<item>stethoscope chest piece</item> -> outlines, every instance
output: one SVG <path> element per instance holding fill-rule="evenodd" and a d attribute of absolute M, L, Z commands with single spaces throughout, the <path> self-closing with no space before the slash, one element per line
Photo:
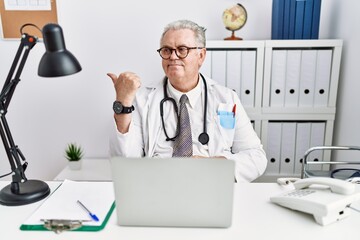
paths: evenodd
<path fill-rule="evenodd" d="M 199 142 L 203 145 L 207 144 L 209 141 L 209 135 L 205 132 L 204 132 L 200 134 L 198 138 Z"/>

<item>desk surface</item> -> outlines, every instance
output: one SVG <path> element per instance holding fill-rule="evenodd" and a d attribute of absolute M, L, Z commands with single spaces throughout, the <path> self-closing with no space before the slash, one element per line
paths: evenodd
<path fill-rule="evenodd" d="M 238 183 L 235 187 L 235 192 L 233 222 L 232 227 L 227 229 L 205 228 L 172 228 L 138 227 L 124 227 L 116 225 L 116 212 L 114 211 L 107 225 L 104 230 L 97 232 L 65 232 L 60 234 L 44 231 L 22 231 L 18 229 L 24 221 L 42 202 L 39 202 L 23 206 L 14 207 L 0 206 L 0 234 L 1 238 L 5 237 L 18 240 L 67 239 L 67 240 L 76 239 L 125 239 L 123 240 L 131 239 L 142 240 L 140 239 L 174 240 L 179 239 L 183 240 L 188 239 L 205 240 L 218 239 L 242 239 L 246 240 L 259 239 L 280 239 L 305 240 L 309 239 L 326 240 L 352 240 L 357 239 L 359 235 L 360 213 L 352 210 L 350 216 L 336 223 L 323 227 L 317 224 L 311 215 L 306 214 L 294 211 L 272 204 L 269 200 L 270 196 L 276 195 L 285 190 L 289 190 L 289 187 L 283 187 L 273 183 Z M 52 190 L 61 182 L 48 182 Z M 2 188 L 10 182 L 0 181 L 0 188 Z M 352 205 L 359 209 L 360 207 L 360 201 Z"/>

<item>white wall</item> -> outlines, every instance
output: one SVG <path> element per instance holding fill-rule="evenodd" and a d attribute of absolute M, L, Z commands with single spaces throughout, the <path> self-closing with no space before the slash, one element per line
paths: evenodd
<path fill-rule="evenodd" d="M 360 2 L 356 0 L 351 0 L 343 1 L 339 0 L 334 2 L 333 11 L 334 18 L 330 19 L 334 27 L 329 37 L 340 38 L 344 39 L 343 55 L 341 73 L 338 92 L 337 113 L 335 124 L 335 139 L 334 144 L 341 145 L 360 146 L 360 129 L 359 125 L 360 115 L 360 110 L 359 106 L 360 98 L 360 67 L 359 63 L 360 45 L 360 29 L 358 25 L 360 21 L 360 17 L 359 13 L 360 7 Z M 360 153 L 357 151 L 346 151 L 335 154 L 337 160 L 355 160 L 360 161 Z"/>
<path fill-rule="evenodd" d="M 63 28 L 67 47 L 79 59 L 84 71 L 72 76 L 55 79 L 44 79 L 36 76 L 38 62 L 44 50 L 42 42 L 36 45 L 30 55 L 10 106 L 7 118 L 16 143 L 25 155 L 29 163 L 27 174 L 28 178 L 52 179 L 66 164 L 63 155 L 66 144 L 70 142 L 80 143 L 85 149 L 86 157 L 107 157 L 108 145 L 108 134 L 112 122 L 112 103 L 115 98 L 111 80 L 106 76 L 107 72 L 119 73 L 126 70 L 137 72 L 142 77 L 144 84 L 150 84 L 161 79 L 163 75 L 160 63 L 160 58 L 155 50 L 159 47 L 159 38 L 164 26 L 171 21 L 179 19 L 190 19 L 206 27 L 208 40 L 218 40 L 231 35 L 223 26 L 221 16 L 224 9 L 238 2 L 244 5 L 248 12 L 248 23 L 236 34 L 247 40 L 270 39 L 271 31 L 271 0 L 241 0 L 237 1 L 227 0 L 184 0 L 180 1 L 168 0 L 142 1 L 86 0 L 57 0 L 59 23 Z M 354 32 L 354 28 L 349 29 L 344 27 L 358 22 L 353 20 L 351 24 L 347 21 L 349 9 L 354 13 L 353 17 L 359 19 L 351 5 L 360 5 L 356 0 L 323 0 L 321 17 L 320 38 L 342 38 Z M 359 95 L 353 86 L 360 85 L 356 80 L 355 53 L 352 53 L 352 59 L 344 59 L 344 63 L 354 62 L 346 67 L 343 75 L 346 86 L 341 83 L 339 95 L 339 111 L 347 117 L 340 117 L 337 126 L 342 132 L 336 131 L 339 139 L 347 139 L 353 133 L 348 123 L 356 121 L 353 105 L 353 100 Z M 0 40 L 0 79 L 5 79 L 18 46 L 19 42 Z M 9 171 L 9 166 L 4 151 L 0 147 L 0 175 Z M 359 142 L 359 135 L 351 137 L 352 143 Z M 354 52 L 359 50 L 354 41 L 351 46 Z M 333 31 L 338 25 L 339 31 Z M 346 40 L 345 45 L 352 41 Z M 335 11 L 334 6 L 341 11 Z"/>

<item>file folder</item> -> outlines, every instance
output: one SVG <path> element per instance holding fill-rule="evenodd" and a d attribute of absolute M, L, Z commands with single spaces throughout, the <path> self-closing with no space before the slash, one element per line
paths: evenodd
<path fill-rule="evenodd" d="M 213 51 L 212 54 L 212 75 L 211 73 L 212 78 L 220 84 L 224 86 L 226 86 L 226 51 Z"/>
<path fill-rule="evenodd" d="M 301 57 L 301 51 L 299 50 L 288 50 L 287 53 L 286 79 L 285 94 L 285 101 L 284 106 L 287 107 L 297 107 L 299 102 L 300 77 Z"/>
<path fill-rule="evenodd" d="M 289 39 L 295 39 L 295 25 L 296 9 L 296 0 L 290 0 L 290 7 L 289 12 L 290 10 L 289 17 Z"/>
<path fill-rule="evenodd" d="M 291 5 L 291 0 L 284 0 L 284 6 L 283 29 L 283 39 L 289 39 L 290 24 L 291 20 L 290 19 L 291 13 L 290 9 Z"/>
<path fill-rule="evenodd" d="M 303 37 L 304 18 L 305 2 L 305 0 L 296 0 L 296 6 L 295 23 L 295 39 L 302 39 Z"/>
<path fill-rule="evenodd" d="M 279 174 L 280 170 L 281 139 L 282 123 L 280 122 L 269 122 L 268 125 L 267 149 L 266 154 L 267 152 L 267 158 L 269 161 L 266 170 L 266 174 L 268 175 L 272 175 Z"/>
<path fill-rule="evenodd" d="M 317 51 L 315 50 L 302 50 L 301 73 L 300 82 L 300 86 L 299 107 L 312 107 L 313 105 L 316 74 Z"/>
<path fill-rule="evenodd" d="M 302 163 L 305 152 L 310 148 L 311 128 L 311 123 L 309 122 L 299 122 L 297 123 L 296 132 L 296 136 L 295 157 L 295 165 L 294 174 L 300 176 L 302 168 Z"/>
<path fill-rule="evenodd" d="M 332 50 L 328 49 L 329 50 L 318 50 L 317 56 L 316 73 L 315 95 L 314 98 L 314 107 L 324 107 L 328 106 L 328 101 L 330 85 L 331 74 L 332 54 Z"/>
<path fill-rule="evenodd" d="M 272 61 L 271 80 L 270 107 L 281 107 L 284 105 L 285 93 L 285 87 L 286 71 L 287 51 L 285 50 L 274 50 L 272 54 Z"/>
<path fill-rule="evenodd" d="M 281 153 L 280 170 L 280 174 L 283 175 L 292 175 L 294 170 L 295 145 L 296 135 L 296 123 L 294 122 L 284 122 L 282 123 L 281 140 Z"/>
<path fill-rule="evenodd" d="M 321 146 L 325 145 L 324 144 L 325 134 L 325 122 L 315 122 L 311 123 L 311 132 L 310 147 Z M 310 155 L 309 156 L 309 161 L 323 161 L 323 151 L 315 151 Z M 315 165 L 309 167 L 309 170 L 320 170 L 322 169 L 321 165 Z"/>
<path fill-rule="evenodd" d="M 83 222 L 82 226 L 74 231 L 98 231 L 104 228 L 108 221 L 115 207 L 115 200 L 112 182 L 80 182 L 65 180 L 40 206 L 20 227 L 21 230 L 48 230 L 44 225 L 42 220 L 57 220 L 62 219 L 74 221 L 81 221 Z M 99 222 L 92 221 L 87 212 L 76 203 L 79 200 L 94 213 L 99 218 Z"/>
<path fill-rule="evenodd" d="M 318 39 L 319 37 L 319 30 L 320 18 L 321 4 L 321 0 L 314 0 L 313 11 L 312 25 L 311 32 L 311 39 Z"/>
<path fill-rule="evenodd" d="M 303 39 L 311 39 L 311 35 L 313 16 L 313 0 L 307 0 L 305 1 L 304 16 L 303 33 Z"/>
<path fill-rule="evenodd" d="M 228 51 L 227 52 L 227 58 L 226 71 L 227 87 L 228 87 L 234 90 L 238 95 L 241 101 L 241 94 L 240 90 L 241 86 L 241 72 L 243 69 L 241 68 L 242 54 L 243 51 L 235 50 L 230 50 Z"/>
<path fill-rule="evenodd" d="M 272 21 L 271 38 L 274 39 L 283 39 L 283 34 L 284 14 L 284 10 L 285 0 L 273 0 L 272 9 Z"/>
<path fill-rule="evenodd" d="M 256 51 L 254 50 L 250 50 L 246 51 L 242 51 L 241 71 L 241 86 L 240 91 L 241 101 L 244 107 L 254 107 L 255 103 L 255 92 L 256 70 Z"/>

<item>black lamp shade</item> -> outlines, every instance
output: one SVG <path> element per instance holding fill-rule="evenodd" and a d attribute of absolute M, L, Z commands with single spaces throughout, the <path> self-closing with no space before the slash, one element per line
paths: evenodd
<path fill-rule="evenodd" d="M 46 50 L 45 54 L 41 58 L 38 69 L 38 75 L 44 77 L 56 77 L 70 75 L 78 72 L 82 69 L 79 62 L 77 60 L 66 48 L 63 34 L 62 29 L 59 25 L 55 24 L 47 24 L 42 28 L 43 38 Z"/>

